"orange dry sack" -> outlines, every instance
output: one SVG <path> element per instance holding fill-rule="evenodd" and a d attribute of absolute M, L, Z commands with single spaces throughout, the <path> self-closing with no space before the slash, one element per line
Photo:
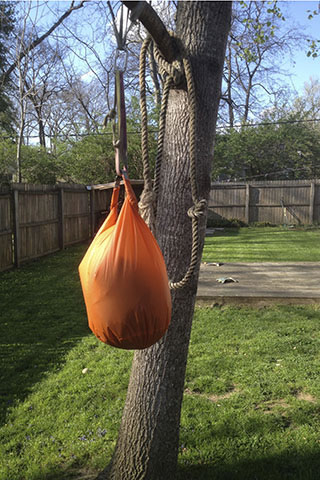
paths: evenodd
<path fill-rule="evenodd" d="M 111 202 L 110 213 L 98 232 L 86 253 L 79 267 L 80 278 L 88 316 L 89 326 L 98 339 L 112 346 L 127 349 L 144 349 L 158 341 L 164 334 L 169 326 L 171 315 L 171 300 L 165 263 L 159 247 L 149 228 L 140 216 L 138 210 L 137 200 L 129 181 L 124 179 L 127 195 L 119 215 L 117 213 L 117 205 L 120 186 L 114 189 Z"/>

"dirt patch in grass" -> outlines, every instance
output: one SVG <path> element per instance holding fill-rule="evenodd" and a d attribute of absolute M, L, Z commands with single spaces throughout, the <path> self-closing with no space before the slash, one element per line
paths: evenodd
<path fill-rule="evenodd" d="M 275 410 L 279 408 L 283 409 L 287 409 L 291 407 L 290 406 L 284 399 L 279 399 L 277 400 L 264 402 L 262 405 L 258 405 L 254 408 L 257 410 L 261 410 L 266 414 L 270 414 L 274 413 Z M 284 412 L 281 413 L 284 414 Z"/>
<path fill-rule="evenodd" d="M 292 407 L 286 400 L 282 399 L 267 401 L 262 404 L 256 406 L 255 409 L 258 410 L 262 410 L 266 414 L 272 414 L 278 409 L 282 410 L 281 415 L 284 416 L 286 415 L 285 409 L 286 410 Z M 313 396 L 311 394 L 299 391 L 294 394 L 294 396 L 296 399 L 305 401 L 313 404 L 317 404 L 317 399 Z"/>
<path fill-rule="evenodd" d="M 313 396 L 310 394 L 302 392 L 298 392 L 296 395 L 296 398 L 299 400 L 301 400 L 309 402 L 314 404 L 317 403 L 317 399 Z"/>
<path fill-rule="evenodd" d="M 215 403 L 229 398 L 234 394 L 239 392 L 239 390 L 236 386 L 232 386 L 230 390 L 224 394 L 219 395 L 202 393 L 195 391 L 190 390 L 192 389 L 187 388 L 185 389 L 184 394 L 188 395 L 201 397 Z"/>

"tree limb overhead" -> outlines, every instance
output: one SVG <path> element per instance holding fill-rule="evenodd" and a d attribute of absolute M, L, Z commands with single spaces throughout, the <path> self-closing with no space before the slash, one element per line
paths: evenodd
<path fill-rule="evenodd" d="M 121 2 L 131 11 L 131 19 L 140 21 L 151 35 L 154 40 L 157 44 L 161 52 L 166 60 L 171 63 L 176 58 L 178 51 L 174 39 L 170 35 L 160 18 L 150 4 L 143 0 L 144 1 L 125 1 Z"/>

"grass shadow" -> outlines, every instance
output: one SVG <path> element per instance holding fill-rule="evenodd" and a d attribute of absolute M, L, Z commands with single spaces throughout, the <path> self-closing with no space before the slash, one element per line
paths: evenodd
<path fill-rule="evenodd" d="M 266 455 L 261 458 L 253 459 L 234 460 L 227 463 L 212 460 L 212 463 L 197 465 L 192 465 L 178 468 L 177 480 L 319 480 L 320 458 L 319 453 L 291 451 L 272 455 Z"/>
<path fill-rule="evenodd" d="M 308 453 L 290 452 L 281 454 L 267 455 L 262 458 L 234 461 L 229 463 L 225 463 L 213 460 L 212 463 L 179 467 L 176 476 L 176 480 L 319 480 L 320 457 L 318 453 Z M 73 480 L 96 480 L 99 473 L 79 467 L 72 466 L 60 471 L 54 467 L 49 467 L 38 475 L 32 475 L 31 480 Z"/>
<path fill-rule="evenodd" d="M 83 244 L 54 255 L 38 260 L 19 269 L 3 273 L 0 277 L 0 299 L 2 320 L 0 326 L 0 357 L 1 361 L 0 382 L 0 424 L 5 423 L 6 413 L 16 402 L 21 401 L 31 392 L 33 385 L 40 381 L 48 372 L 59 368 L 67 353 L 81 338 L 89 333 L 77 268 L 86 248 Z"/>
<path fill-rule="evenodd" d="M 221 228 L 221 229 L 213 227 L 214 231 L 213 237 L 214 236 L 223 237 L 227 236 L 228 237 L 234 237 L 239 235 L 240 231 L 240 227 L 230 227 L 224 228 L 226 227 Z"/>
<path fill-rule="evenodd" d="M 99 473 L 97 470 L 96 472 L 91 469 L 84 468 L 82 467 L 73 466 L 63 469 L 58 469 L 54 467 L 43 470 L 38 474 L 32 475 L 29 480 L 88 480 L 97 480 Z"/>

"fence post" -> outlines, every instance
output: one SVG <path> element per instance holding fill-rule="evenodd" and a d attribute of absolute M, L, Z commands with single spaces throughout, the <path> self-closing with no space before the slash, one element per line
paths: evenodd
<path fill-rule="evenodd" d="M 95 234 L 95 191 L 93 186 L 91 186 L 90 195 L 90 215 L 91 233 L 91 238 L 93 238 Z"/>
<path fill-rule="evenodd" d="M 19 267 L 20 265 L 20 240 L 19 219 L 19 191 L 15 189 L 13 191 L 14 218 L 13 227 L 14 249 L 14 263 L 15 267 Z"/>
<path fill-rule="evenodd" d="M 246 187 L 245 202 L 245 221 L 248 225 L 250 222 L 250 184 L 248 183 L 246 183 Z"/>
<path fill-rule="evenodd" d="M 311 225 L 314 221 L 314 214 L 315 196 L 315 183 L 313 180 L 310 185 L 310 196 L 309 215 L 309 222 Z"/>
<path fill-rule="evenodd" d="M 65 247 L 65 238 L 64 217 L 64 191 L 63 187 L 59 187 L 58 202 L 58 218 L 59 238 L 59 247 L 62 251 Z"/>

